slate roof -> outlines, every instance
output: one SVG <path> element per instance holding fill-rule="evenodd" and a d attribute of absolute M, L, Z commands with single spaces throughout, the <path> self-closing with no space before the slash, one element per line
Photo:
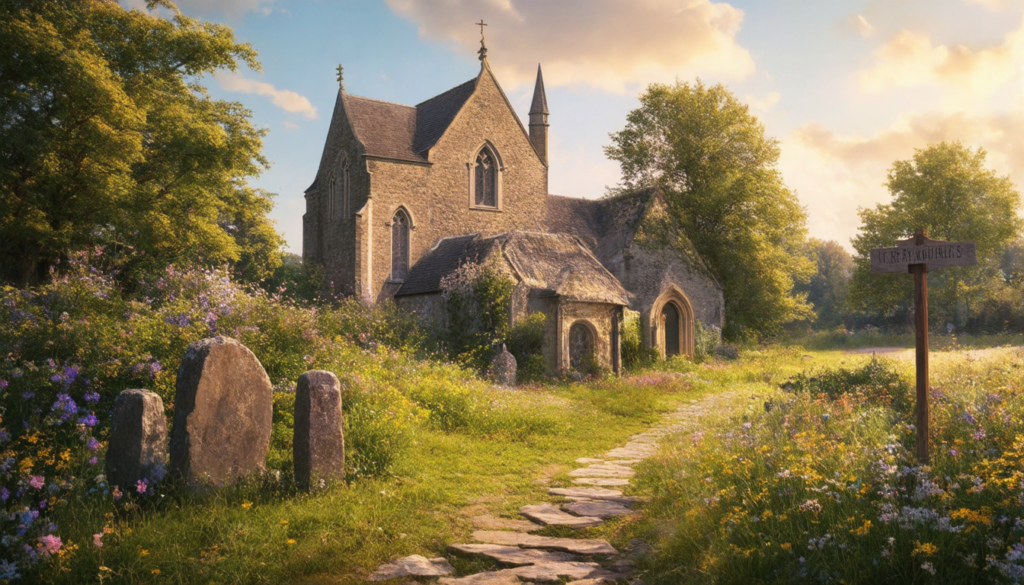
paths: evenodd
<path fill-rule="evenodd" d="M 685 233 L 667 217 L 654 217 L 647 212 L 659 199 L 660 193 L 657 189 L 651 188 L 629 192 L 603 199 L 592 200 L 552 195 L 548 196 L 546 229 L 551 232 L 570 234 L 580 239 L 602 262 L 606 262 L 629 245 L 633 244 L 637 233 L 646 227 L 656 231 L 670 232 L 673 238 L 671 245 L 687 259 L 692 267 L 715 281 L 714 277 Z"/>
<path fill-rule="evenodd" d="M 443 239 L 413 266 L 408 278 L 395 295 L 400 296 L 440 292 L 442 279 L 466 263 L 483 262 L 496 257 L 503 259 L 523 283 L 544 294 L 579 301 L 628 305 L 628 293 L 617 280 L 578 239 L 570 235 L 533 232 L 509 232 L 485 238 L 476 234 Z"/>
<path fill-rule="evenodd" d="M 343 95 L 346 112 L 354 130 L 367 155 L 416 162 L 427 162 L 427 152 L 443 134 L 476 88 L 475 78 L 415 106 L 409 106 L 346 94 Z"/>

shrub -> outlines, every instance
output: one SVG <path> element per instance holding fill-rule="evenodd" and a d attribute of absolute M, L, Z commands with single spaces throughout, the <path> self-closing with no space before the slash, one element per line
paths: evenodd
<path fill-rule="evenodd" d="M 823 395 L 833 400 L 857 394 L 863 397 L 871 403 L 889 405 L 899 413 L 908 414 L 913 408 L 913 385 L 898 372 L 891 361 L 873 358 L 862 367 L 851 369 L 841 367 L 822 370 L 809 375 L 802 373 L 789 380 L 783 387 L 788 390 Z"/>
<path fill-rule="evenodd" d="M 714 325 L 707 326 L 698 320 L 695 320 L 694 325 L 695 342 L 694 343 L 694 361 L 700 363 L 714 356 L 716 347 L 721 343 L 721 329 Z"/>
<path fill-rule="evenodd" d="M 517 322 L 511 329 L 505 343 L 508 350 L 517 359 L 517 381 L 523 383 L 542 380 L 548 368 L 543 356 L 544 329 L 546 321 L 545 315 L 539 312 L 531 314 Z"/>
<path fill-rule="evenodd" d="M 647 346 L 643 341 L 641 324 L 638 312 L 625 309 L 621 329 L 621 356 L 624 369 L 629 370 L 637 370 L 652 366 L 659 358 L 659 350 Z"/>
<path fill-rule="evenodd" d="M 441 282 L 444 316 L 438 335 L 449 357 L 460 364 L 480 372 L 486 371 L 493 357 L 495 347 L 508 336 L 512 292 L 514 284 L 511 278 L 490 266 L 477 264 L 465 264 L 454 273 L 445 277 Z"/>

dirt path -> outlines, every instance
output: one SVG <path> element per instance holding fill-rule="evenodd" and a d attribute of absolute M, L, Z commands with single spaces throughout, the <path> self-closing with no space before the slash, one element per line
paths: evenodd
<path fill-rule="evenodd" d="M 683 405 L 663 417 L 662 421 L 643 432 L 634 435 L 624 444 L 596 457 L 582 457 L 576 461 L 583 466 L 568 473 L 573 479 L 573 487 L 548 489 L 552 501 L 523 506 L 519 510 L 525 521 L 485 517 L 477 524 L 483 529 L 473 532 L 473 543 L 456 544 L 449 546 L 448 555 L 485 557 L 509 568 L 487 571 L 460 577 L 448 577 L 454 569 L 445 557 L 427 558 L 417 555 L 396 560 L 381 566 L 370 577 L 371 581 L 409 577 L 440 577 L 439 585 L 514 585 L 524 582 L 559 582 L 568 578 L 568 585 L 588 585 L 629 581 L 633 574 L 635 557 L 640 551 L 619 551 L 603 539 L 555 538 L 531 534 L 549 525 L 582 528 L 601 525 L 607 518 L 632 514 L 644 499 L 623 495 L 621 488 L 628 486 L 634 474 L 633 466 L 656 453 L 662 440 L 672 434 L 698 429 L 701 418 L 735 408 L 743 397 L 740 391 L 728 391 L 710 395 Z"/>

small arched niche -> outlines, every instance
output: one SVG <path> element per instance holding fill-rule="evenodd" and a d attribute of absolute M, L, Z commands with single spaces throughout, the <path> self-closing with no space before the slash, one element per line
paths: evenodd
<path fill-rule="evenodd" d="M 572 369 L 578 371 L 583 371 L 595 364 L 596 338 L 596 332 L 591 324 L 581 320 L 573 323 L 570 328 L 568 336 L 569 364 Z"/>

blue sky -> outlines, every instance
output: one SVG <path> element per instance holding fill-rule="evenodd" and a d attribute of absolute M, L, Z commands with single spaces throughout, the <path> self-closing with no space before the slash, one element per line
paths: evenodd
<path fill-rule="evenodd" d="M 273 217 L 293 252 L 301 252 L 302 193 L 314 177 L 337 91 L 335 68 L 342 63 L 348 93 L 406 104 L 416 104 L 478 74 L 479 28 L 472 23 L 484 18 L 491 65 L 522 119 L 526 120 L 537 62 L 543 65 L 551 122 L 550 189 L 555 194 L 596 198 L 620 180 L 618 166 L 602 155 L 610 133 L 620 129 L 647 83 L 701 80 L 726 84 L 762 120 L 769 135 L 779 139 L 782 151 L 779 169 L 807 210 L 809 235 L 848 244 L 860 224 L 856 209 L 890 200 L 883 183 L 893 161 L 912 157 L 914 150 L 945 139 L 987 149 L 990 167 L 1024 185 L 1024 0 L 758 0 L 726 2 L 686 0 L 178 0 L 184 13 L 231 26 L 240 40 L 251 43 L 259 53 L 263 72 L 246 70 L 205 80 L 215 97 L 243 102 L 252 111 L 254 123 L 269 130 L 264 151 L 274 166 L 253 183 L 278 195 Z M 120 0 L 127 7 L 144 6 L 144 0 Z"/>

